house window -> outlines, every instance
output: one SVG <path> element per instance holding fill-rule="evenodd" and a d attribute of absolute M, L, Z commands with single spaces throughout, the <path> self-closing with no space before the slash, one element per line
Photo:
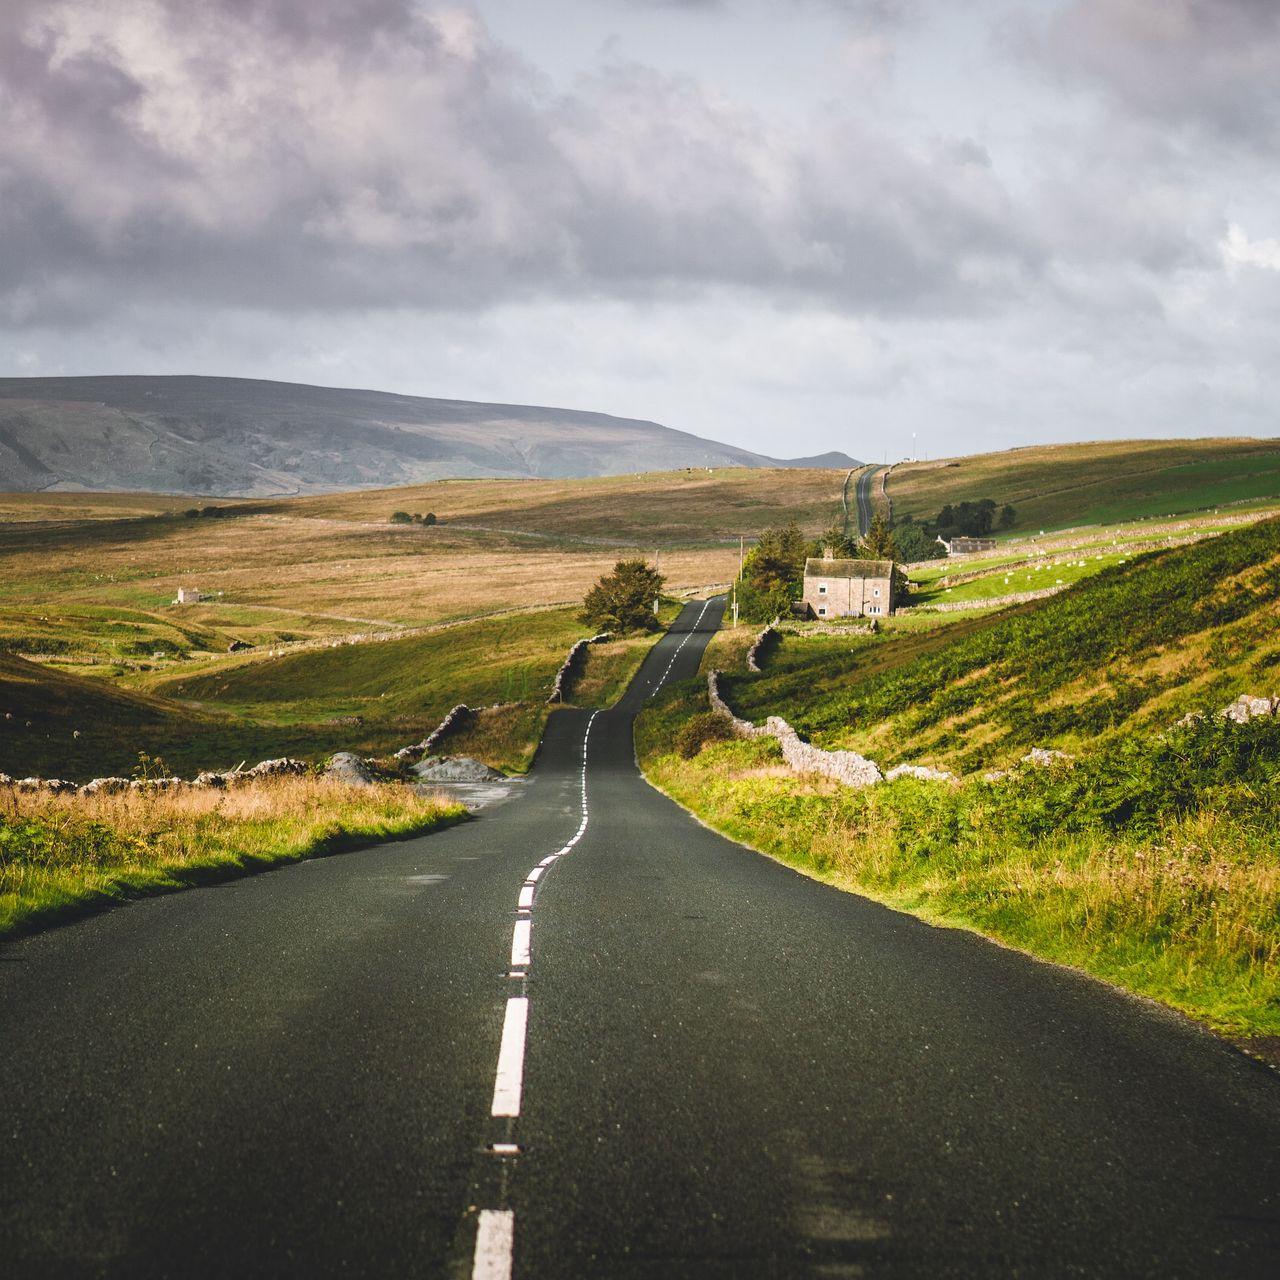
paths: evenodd
<path fill-rule="evenodd" d="M 818 590 L 820 594 L 827 594 L 827 583 L 823 583 L 819 585 Z"/>
<path fill-rule="evenodd" d="M 877 598 L 880 597 L 881 593 L 880 588 L 877 587 L 873 589 L 873 596 Z"/>
<path fill-rule="evenodd" d="M 824 616 L 827 614 L 827 610 L 825 606 L 820 606 L 817 611 L 820 616 Z"/>

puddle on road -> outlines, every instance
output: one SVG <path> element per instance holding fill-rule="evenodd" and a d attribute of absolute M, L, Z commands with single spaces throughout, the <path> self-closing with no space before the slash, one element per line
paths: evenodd
<path fill-rule="evenodd" d="M 440 796 L 460 802 L 471 812 L 477 812 L 500 805 L 515 796 L 527 783 L 525 779 L 505 778 L 478 782 L 423 782 L 414 788 L 419 794 Z"/>

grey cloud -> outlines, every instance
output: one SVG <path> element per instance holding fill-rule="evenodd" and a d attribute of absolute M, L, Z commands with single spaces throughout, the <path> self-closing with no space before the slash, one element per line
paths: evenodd
<path fill-rule="evenodd" d="M 1219 138 L 1273 147 L 1280 122 L 1280 5 L 1270 0 L 1077 0 L 1071 0 L 1038 29 L 1025 22 L 1017 24 L 1021 43 L 1046 65 L 1069 80 L 1098 86 L 1126 111 L 1161 122 L 1208 131 Z"/>
<path fill-rule="evenodd" d="M 0 56 L 0 105 L 23 125 L 0 148 L 0 311 L 12 320 L 67 320 L 77 305 L 95 315 L 123 300 L 187 301 L 278 310 L 404 306 L 458 309 L 542 296 L 645 296 L 716 284 L 825 300 L 855 313 L 981 310 L 1038 269 L 1039 250 L 1023 233 L 991 166 L 974 147 L 938 141 L 910 149 L 835 117 L 798 137 L 687 83 L 630 66 L 612 66 L 560 97 L 464 10 L 422 10 L 404 0 L 226 0 L 199 6 L 156 0 L 110 0 L 98 7 L 65 1 L 11 10 Z"/>

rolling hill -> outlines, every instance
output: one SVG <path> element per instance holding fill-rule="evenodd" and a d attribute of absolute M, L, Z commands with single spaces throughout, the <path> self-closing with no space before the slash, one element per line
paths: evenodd
<path fill-rule="evenodd" d="M 1204 438 L 1180 440 L 1131 440 L 1023 447 L 995 453 L 894 465 L 886 484 L 895 518 L 929 519 L 946 504 L 987 498 L 1016 507 L 1015 533 L 1058 529 L 1187 513 L 1280 496 L 1280 439 Z"/>
<path fill-rule="evenodd" d="M 416 483 L 443 477 L 560 477 L 612 475 L 687 467 L 850 466 L 853 460 L 835 453 L 788 463 L 645 421 L 569 409 L 460 401 L 232 378 L 104 376 L 0 379 L 0 490 L 124 490 L 234 496 L 267 496 Z"/>

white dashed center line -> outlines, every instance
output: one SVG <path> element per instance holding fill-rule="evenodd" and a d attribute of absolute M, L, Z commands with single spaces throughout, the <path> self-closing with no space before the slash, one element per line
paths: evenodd
<path fill-rule="evenodd" d="M 511 1280 L 514 1233 L 514 1212 L 509 1210 L 484 1210 L 480 1212 L 473 1271 L 473 1280 Z"/>
<path fill-rule="evenodd" d="M 584 731 L 580 775 L 581 819 L 577 831 L 558 851 L 543 858 L 529 873 L 518 893 L 508 978 L 525 980 L 532 962 L 532 917 L 538 886 L 545 872 L 559 859 L 571 851 L 585 834 L 589 819 L 587 796 L 587 760 L 589 736 L 597 713 L 593 712 Z M 511 1120 L 520 1117 L 530 1002 L 526 994 L 508 998 L 504 1017 L 491 1112 L 492 1116 Z M 510 1280 L 513 1264 L 515 1216 L 512 1210 L 485 1209 L 480 1212 L 471 1280 Z M 664 671 L 651 692 L 656 694 L 667 680 L 681 651 L 698 629 L 711 602 L 707 600 L 692 627 L 676 647 Z M 493 1154 L 511 1157 L 520 1151 L 514 1142 L 500 1142 L 491 1145 Z"/>
<path fill-rule="evenodd" d="M 541 860 L 530 872 L 518 891 L 516 920 L 513 927 L 509 978 L 525 979 L 532 961 L 532 914 L 539 880 L 556 861 L 573 849 L 585 833 L 589 819 L 587 796 L 587 755 L 590 734 L 597 712 L 593 712 L 587 723 L 582 746 L 580 777 L 581 820 L 577 831 L 560 849 Z M 491 1116 L 511 1120 L 520 1117 L 530 1002 L 525 994 L 508 998 L 504 1018 L 491 1111 Z M 484 1210 L 480 1212 L 472 1274 L 473 1280 L 510 1280 L 514 1242 L 514 1210 Z M 519 1153 L 516 1143 L 494 1143 L 492 1153 L 508 1157 Z"/>
<path fill-rule="evenodd" d="M 511 964 L 512 968 L 526 967 L 530 964 L 531 956 L 531 940 L 532 920 L 518 920 L 514 926 L 511 954 Z"/>
<path fill-rule="evenodd" d="M 691 636 L 697 632 L 707 609 L 712 602 L 709 598 L 704 604 L 692 628 L 686 633 L 680 643 L 673 652 L 667 667 L 652 690 L 651 696 L 659 691 L 669 676 L 676 660 Z"/>
<path fill-rule="evenodd" d="M 504 1020 L 491 1112 L 494 1117 L 517 1117 L 520 1113 L 528 1014 L 528 999 L 524 995 L 508 998 Z"/>

